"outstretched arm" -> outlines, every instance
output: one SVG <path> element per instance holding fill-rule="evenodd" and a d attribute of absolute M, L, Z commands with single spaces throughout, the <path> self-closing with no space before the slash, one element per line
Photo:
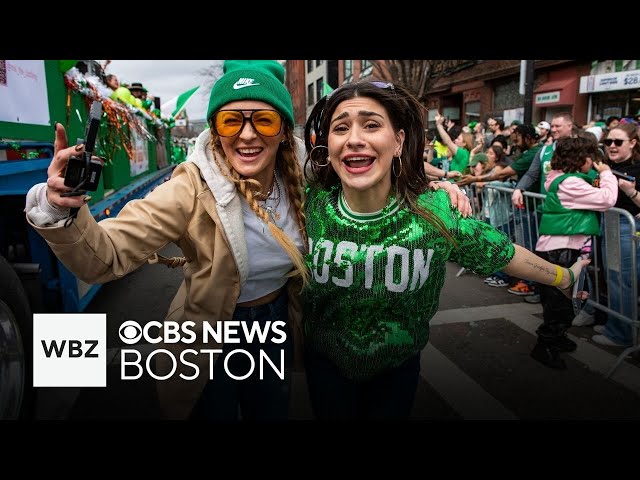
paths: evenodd
<path fill-rule="evenodd" d="M 31 226 L 45 239 L 56 256 L 79 278 L 88 283 L 103 283 L 125 275 L 146 262 L 147 258 L 171 242 L 175 242 L 185 234 L 196 204 L 186 199 L 195 198 L 196 183 L 185 167 L 179 166 L 174 173 L 171 181 L 161 184 L 143 199 L 128 203 L 117 216 L 97 223 L 92 215 L 83 197 L 62 197 L 62 193 L 70 189 L 64 185 L 63 173 L 70 156 L 76 153 L 76 147 L 66 147 L 66 134 L 63 126 L 58 124 L 56 130 L 55 155 L 48 172 L 48 182 L 34 185 L 28 193 L 26 200 L 26 217 Z M 76 218 L 66 226 L 59 225 L 59 220 L 68 216 L 67 209 L 80 207 Z"/>
<path fill-rule="evenodd" d="M 450 178 L 455 178 L 461 176 L 461 172 L 453 170 L 447 172 L 425 161 L 423 164 L 425 172 L 428 177 L 445 178 L 449 179 Z"/>
<path fill-rule="evenodd" d="M 513 276 L 530 280 L 547 285 L 557 286 L 567 297 L 571 298 L 572 294 L 571 288 L 575 282 L 583 268 L 590 263 L 590 259 L 576 261 L 569 269 L 565 267 L 560 267 L 543 259 L 526 249 L 518 245 L 515 245 L 515 254 L 510 262 L 503 270 L 505 272 Z M 581 292 L 581 298 L 585 297 L 585 292 Z"/>

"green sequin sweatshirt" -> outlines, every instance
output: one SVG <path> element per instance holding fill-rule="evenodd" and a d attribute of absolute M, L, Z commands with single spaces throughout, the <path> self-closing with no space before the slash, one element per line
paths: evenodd
<path fill-rule="evenodd" d="M 338 185 L 328 191 L 315 187 L 309 188 L 305 210 L 309 247 L 307 261 L 312 277 L 309 286 L 303 290 L 304 325 L 307 344 L 331 360 L 345 377 L 356 380 L 365 380 L 398 366 L 424 348 L 429 338 L 429 322 L 438 309 L 440 292 L 444 284 L 447 261 L 453 261 L 481 275 L 487 275 L 504 268 L 512 259 L 515 249 L 508 237 L 484 222 L 462 216 L 451 206 L 448 194 L 443 190 L 426 192 L 419 197 L 419 204 L 442 219 L 457 245 L 444 238 L 437 229 L 420 216 L 402 207 L 392 198 L 384 209 L 374 214 L 360 214 L 350 211 Z"/>

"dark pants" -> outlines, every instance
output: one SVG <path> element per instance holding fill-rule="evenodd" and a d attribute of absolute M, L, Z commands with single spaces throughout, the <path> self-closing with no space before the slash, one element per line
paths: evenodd
<path fill-rule="evenodd" d="M 246 324 L 249 331 L 255 322 L 263 326 L 269 321 L 274 322 L 280 320 L 285 322 L 286 326 L 278 331 L 286 332 L 286 341 L 280 344 L 269 342 L 270 337 L 279 337 L 270 330 L 265 344 L 259 342 L 255 336 L 253 343 L 247 343 L 241 326 L 237 329 L 240 343 L 226 343 L 220 356 L 214 366 L 213 378 L 206 385 L 192 415 L 192 419 L 229 420 L 245 419 L 254 420 L 282 420 L 288 417 L 289 408 L 293 343 L 292 335 L 288 323 L 288 296 L 285 288 L 278 298 L 271 303 L 255 307 L 237 307 L 232 318 Z M 242 380 L 237 380 L 227 375 L 224 366 L 225 357 L 234 350 L 246 350 L 254 360 L 254 369 L 252 375 Z M 242 377 L 251 370 L 251 361 L 244 353 L 238 352 L 233 354 L 229 359 L 227 368 L 230 374 L 237 377 Z M 261 350 L 268 355 L 276 369 L 281 371 L 281 351 L 284 350 L 285 366 L 283 381 L 266 360 L 261 361 Z M 261 362 L 263 366 L 263 378 L 260 379 Z"/>
<path fill-rule="evenodd" d="M 552 344 L 565 334 L 571 324 L 574 314 L 571 299 L 567 298 L 558 288 L 547 285 L 539 284 L 539 289 L 543 311 L 543 324 L 536 330 L 540 341 Z M 568 268 L 575 263 L 580 255 L 580 250 L 564 249 L 555 250 L 544 252 L 537 251 L 536 254 L 542 258 L 552 263 Z"/>
<path fill-rule="evenodd" d="M 420 368 L 420 353 L 415 355 L 393 370 L 378 375 L 364 382 L 358 382 L 344 377 L 332 361 L 308 347 L 305 351 L 305 365 L 307 382 L 313 411 L 317 419 L 407 419 L 411 412 L 417 388 Z"/>

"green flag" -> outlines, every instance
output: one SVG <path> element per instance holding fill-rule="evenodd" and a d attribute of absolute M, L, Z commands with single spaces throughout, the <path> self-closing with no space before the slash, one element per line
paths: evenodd
<path fill-rule="evenodd" d="M 184 92 L 165 103 L 161 106 L 161 110 L 163 115 L 172 117 L 176 119 L 185 108 L 189 100 L 193 97 L 194 93 L 198 90 L 200 86 L 196 86 L 196 87 Z"/>
<path fill-rule="evenodd" d="M 329 95 L 334 90 L 327 82 L 323 82 L 323 96 Z"/>

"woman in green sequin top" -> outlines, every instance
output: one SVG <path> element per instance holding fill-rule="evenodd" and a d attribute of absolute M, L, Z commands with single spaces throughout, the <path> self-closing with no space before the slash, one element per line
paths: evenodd
<path fill-rule="evenodd" d="M 405 418 L 409 416 L 414 400 L 420 369 L 420 353 L 428 341 L 430 320 L 438 309 L 440 293 L 444 284 L 447 261 L 453 261 L 484 276 L 501 269 L 511 275 L 558 286 L 569 296 L 574 277 L 589 261 L 578 261 L 569 269 L 559 268 L 510 241 L 506 235 L 484 222 L 464 217 L 452 207 L 446 192 L 428 190 L 422 157 L 424 146 L 424 109 L 407 89 L 397 84 L 377 82 L 361 82 L 341 86 L 314 107 L 305 128 L 309 181 L 305 210 L 309 249 L 307 262 L 311 270 L 311 281 L 303 291 L 306 372 L 312 406 L 317 418 Z"/>

